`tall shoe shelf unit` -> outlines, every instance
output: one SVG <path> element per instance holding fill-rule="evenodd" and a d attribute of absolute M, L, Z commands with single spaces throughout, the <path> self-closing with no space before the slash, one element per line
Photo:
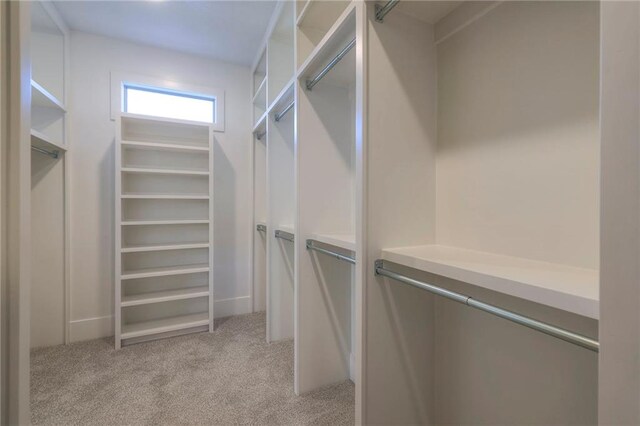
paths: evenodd
<path fill-rule="evenodd" d="M 116 169 L 116 296 L 116 349 L 125 344 L 199 331 L 213 331 L 213 171 L 212 129 L 207 124 L 123 114 L 117 118 Z"/>

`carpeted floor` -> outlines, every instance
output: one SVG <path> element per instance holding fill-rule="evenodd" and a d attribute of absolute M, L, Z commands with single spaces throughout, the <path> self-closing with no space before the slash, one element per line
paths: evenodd
<path fill-rule="evenodd" d="M 293 345 L 292 341 L 270 344 L 265 343 L 265 314 L 251 314 L 220 320 L 215 333 L 202 333 L 128 346 L 119 351 L 113 350 L 113 339 L 104 339 L 32 351 L 31 396 L 32 420 L 34 424 L 95 425 L 151 424 L 156 425 L 198 424 L 217 425 L 243 424 L 272 425 L 284 424 L 345 425 L 354 423 L 354 385 L 349 381 L 298 397 L 293 392 Z"/>

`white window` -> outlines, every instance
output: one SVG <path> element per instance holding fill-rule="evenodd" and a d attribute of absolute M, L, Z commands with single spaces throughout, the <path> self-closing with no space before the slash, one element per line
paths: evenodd
<path fill-rule="evenodd" d="M 141 86 L 129 84 L 124 84 L 124 103 L 123 101 L 124 112 L 145 115 L 209 123 L 214 123 L 215 119 L 215 114 L 216 102 L 215 98 L 206 96 L 179 92 L 158 88 Z"/>
<path fill-rule="evenodd" d="M 224 90 L 206 86 L 200 86 L 143 75 L 117 72 L 111 72 L 111 118 L 115 121 L 115 117 L 121 113 L 125 113 L 199 122 L 210 124 L 213 130 L 219 132 L 224 132 L 225 118 L 225 95 Z"/>

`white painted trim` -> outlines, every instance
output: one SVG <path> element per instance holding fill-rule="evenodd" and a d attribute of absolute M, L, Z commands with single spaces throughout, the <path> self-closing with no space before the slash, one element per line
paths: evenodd
<path fill-rule="evenodd" d="M 114 335 L 114 317 L 110 315 L 99 317 L 75 320 L 69 321 L 70 339 L 70 343 L 88 340 L 101 339 L 99 338 L 109 337 Z M 220 318 L 251 313 L 252 311 L 250 295 L 241 297 L 218 300 L 214 300 L 214 314 L 215 318 Z"/>
<path fill-rule="evenodd" d="M 70 343 L 101 338 L 111 336 L 114 334 L 114 317 L 110 315 L 108 316 L 69 321 L 69 341 Z"/>
<path fill-rule="evenodd" d="M 252 300 L 251 296 L 243 296 L 234 298 L 218 300 L 214 300 L 214 312 L 215 318 L 222 318 L 237 315 L 247 314 L 252 312 Z"/>
<path fill-rule="evenodd" d="M 214 122 L 209 126 L 216 132 L 225 132 L 225 91 L 221 89 L 204 86 L 199 86 L 181 82 L 172 81 L 156 77 L 120 71 L 111 71 L 110 103 L 111 119 L 115 121 L 115 117 L 122 113 L 123 89 L 123 83 L 128 82 L 147 86 L 163 88 L 176 91 L 208 96 L 215 98 L 215 107 Z"/>

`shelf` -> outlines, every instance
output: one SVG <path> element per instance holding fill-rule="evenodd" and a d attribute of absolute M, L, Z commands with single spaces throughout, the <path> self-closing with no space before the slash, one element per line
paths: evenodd
<path fill-rule="evenodd" d="M 312 28 L 319 30 L 328 30 L 348 5 L 348 1 L 334 1 L 308 0 L 296 20 L 296 26 Z"/>
<path fill-rule="evenodd" d="M 32 98 L 32 105 L 41 107 L 54 109 L 59 111 L 62 113 L 66 113 L 66 110 L 62 102 L 61 102 L 54 96 L 36 82 L 33 80 L 31 80 Z"/>
<path fill-rule="evenodd" d="M 356 246 L 355 235 L 351 234 L 313 234 L 311 238 L 321 243 L 345 249 L 345 250 L 356 251 Z"/>
<path fill-rule="evenodd" d="M 207 248 L 210 246 L 208 242 L 203 242 L 201 243 L 170 244 L 159 244 L 141 245 L 125 247 L 121 248 L 121 253 L 151 252 L 159 251 L 180 250 Z"/>
<path fill-rule="evenodd" d="M 167 169 L 136 168 L 132 167 L 124 167 L 120 169 L 124 173 L 152 174 L 173 175 L 183 175 L 202 176 L 206 176 L 210 175 L 208 171 L 198 171 Z"/>
<path fill-rule="evenodd" d="M 266 99 L 266 75 L 265 77 L 260 84 L 257 89 L 253 97 L 252 102 L 253 105 L 256 105 L 256 100 L 261 96 L 260 92 L 264 90 L 264 94 L 265 98 Z M 261 103 L 266 105 L 266 100 Z"/>
<path fill-rule="evenodd" d="M 208 286 L 195 287 L 175 290 L 171 290 L 147 293 L 128 296 L 123 297 L 121 305 L 123 307 L 134 306 L 180 300 L 203 297 L 209 297 L 209 290 Z"/>
<path fill-rule="evenodd" d="M 382 258 L 392 262 L 520 298 L 595 319 L 599 318 L 599 274 L 597 270 L 585 269 L 489 253 L 436 245 L 383 249 Z"/>
<path fill-rule="evenodd" d="M 208 130 L 212 124 L 211 123 L 189 120 L 162 117 L 128 113 L 121 113 L 120 116 L 125 119 L 130 119 L 144 121 L 149 121 L 163 123 L 175 124 L 182 125 L 195 126 L 206 127 Z"/>
<path fill-rule="evenodd" d="M 280 109 L 286 107 L 290 102 L 294 100 L 294 84 L 296 79 L 295 75 L 283 88 L 268 108 L 268 113 L 278 113 Z M 275 111 L 276 107 L 279 110 Z"/>
<path fill-rule="evenodd" d="M 253 130 L 252 128 L 252 133 L 255 134 L 256 132 L 263 131 L 266 129 L 266 119 L 268 112 L 265 112 L 258 120 L 254 126 Z"/>
<path fill-rule="evenodd" d="M 31 128 L 31 145 L 47 150 L 57 150 L 62 152 L 66 152 L 66 148 L 59 143 L 55 142 L 45 135 Z"/>
<path fill-rule="evenodd" d="M 178 151 L 191 152 L 199 152 L 208 153 L 210 148 L 206 147 L 202 147 L 190 145 L 186 145 L 163 143 L 154 142 L 132 141 L 126 140 L 121 141 L 121 145 L 126 148 L 127 147 L 143 149 L 154 150 Z"/>
<path fill-rule="evenodd" d="M 278 230 L 289 233 L 293 235 L 295 234 L 294 231 L 294 227 L 292 226 L 286 225 L 276 227 L 277 231 Z"/>
<path fill-rule="evenodd" d="M 171 276 L 209 272 L 210 267 L 206 264 L 200 264 L 181 266 L 162 267 L 154 268 L 148 268 L 132 271 L 125 271 L 121 276 L 122 281 L 123 280 L 145 278 L 167 276 Z"/>
<path fill-rule="evenodd" d="M 208 313 L 199 313 L 168 318 L 126 325 L 122 327 L 121 339 L 126 339 L 151 335 L 191 328 L 201 326 L 209 325 L 209 317 Z"/>
<path fill-rule="evenodd" d="M 207 195 L 191 194 L 122 194 L 121 197 L 123 199 L 150 199 L 173 200 L 207 200 L 211 198 Z"/>
<path fill-rule="evenodd" d="M 146 221 L 142 220 L 130 221 L 122 221 L 121 224 L 123 226 L 129 226 L 152 225 L 171 225 L 194 224 L 209 224 L 209 220 L 204 220 L 194 219 L 192 220 L 150 220 Z"/>
<path fill-rule="evenodd" d="M 334 58 L 336 54 L 344 48 L 355 36 L 355 4 L 347 8 L 315 47 L 310 53 L 299 68 L 296 76 L 303 81 L 312 74 L 326 66 L 328 62 Z M 334 69 L 331 73 L 335 73 Z"/>

